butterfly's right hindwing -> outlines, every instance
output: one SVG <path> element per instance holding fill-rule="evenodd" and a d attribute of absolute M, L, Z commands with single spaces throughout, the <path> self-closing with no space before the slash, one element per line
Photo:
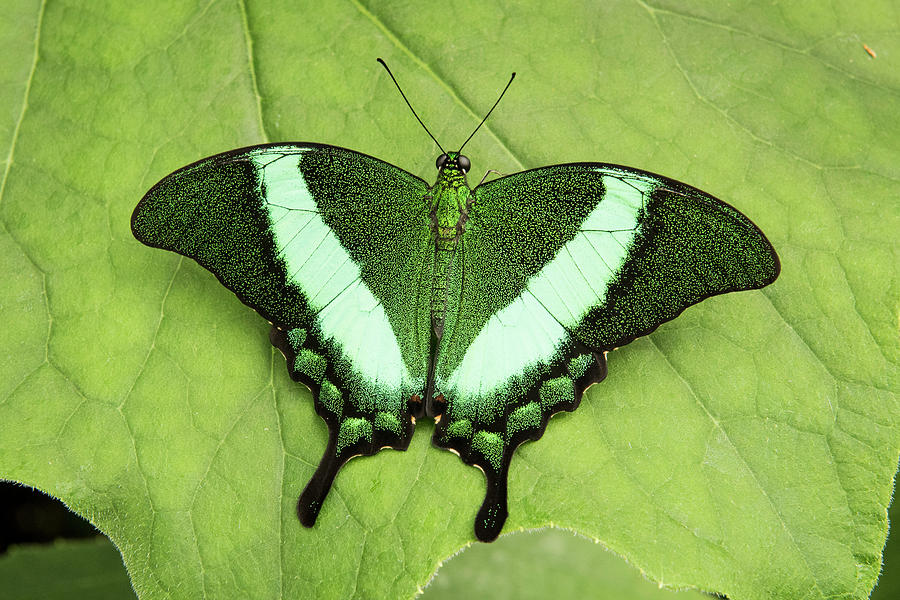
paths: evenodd
<path fill-rule="evenodd" d="M 405 449 L 412 433 L 409 399 L 424 390 L 429 348 L 429 314 L 420 273 L 430 272 L 429 234 L 424 199 L 428 186 L 417 177 L 372 157 L 336 147 L 307 144 L 280 144 L 253 147 L 218 155 L 176 171 L 152 188 L 137 206 L 132 218 L 133 233 L 141 242 L 191 257 L 218 277 L 222 283 L 273 323 L 272 342 L 285 354 L 291 377 L 308 385 L 315 395 L 317 412 L 327 421 L 331 434 L 328 448 L 299 505 L 301 520 L 311 525 L 338 468 L 352 456 L 373 453 L 385 446 Z"/>

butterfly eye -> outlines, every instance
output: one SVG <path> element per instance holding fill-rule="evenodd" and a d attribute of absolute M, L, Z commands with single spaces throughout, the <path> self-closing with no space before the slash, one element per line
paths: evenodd
<path fill-rule="evenodd" d="M 437 169 L 441 169 L 446 163 L 447 162 L 449 157 L 446 153 L 444 153 L 439 156 L 436 160 L 436 165 Z"/>
<path fill-rule="evenodd" d="M 463 172 L 467 172 L 471 167 L 471 163 L 469 159 L 463 155 L 459 155 L 456 162 L 459 167 Z"/>

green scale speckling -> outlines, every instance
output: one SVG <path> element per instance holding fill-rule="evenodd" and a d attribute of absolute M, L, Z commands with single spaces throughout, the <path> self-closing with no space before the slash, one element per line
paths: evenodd
<path fill-rule="evenodd" d="M 321 462 L 298 501 L 299 520 L 311 527 L 340 467 L 353 456 L 408 447 L 416 418 L 433 417 L 438 421 L 432 441 L 484 470 L 488 488 L 474 525 L 477 537 L 488 542 L 499 534 L 507 515 L 507 474 L 513 453 L 522 442 L 540 438 L 552 414 L 576 408 L 586 388 L 606 377 L 605 353 L 651 331 L 692 304 L 715 294 L 762 287 L 778 276 L 778 258 L 763 234 L 741 213 L 705 193 L 675 181 L 635 169 L 597 163 L 555 165 L 502 177 L 470 189 L 457 152 L 445 156 L 434 186 L 383 161 L 356 152 L 325 145 L 296 143 L 255 146 L 207 158 L 167 176 L 148 192 L 134 211 L 131 228 L 139 241 L 193 258 L 273 324 L 271 340 L 285 355 L 291 377 L 311 388 L 317 412 L 329 427 L 329 441 Z"/>

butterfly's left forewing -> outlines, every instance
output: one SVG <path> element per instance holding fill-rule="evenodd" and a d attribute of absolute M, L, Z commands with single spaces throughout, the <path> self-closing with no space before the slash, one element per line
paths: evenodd
<path fill-rule="evenodd" d="M 551 414 L 576 407 L 585 388 L 606 376 L 605 352 L 648 333 L 689 306 L 714 294 L 765 286 L 777 277 L 778 260 L 768 241 L 753 224 L 733 208 L 700 191 L 660 176 L 619 166 L 587 163 L 547 167 L 515 174 L 479 186 L 460 245 L 461 267 L 455 273 L 456 295 L 449 299 L 447 323 L 436 372 L 436 388 L 443 393 L 447 408 L 435 433 L 435 444 L 456 450 L 466 462 L 480 466 L 487 476 L 487 496 L 476 521 L 476 534 L 482 539 L 496 538 L 506 517 L 506 476 L 512 453 L 523 440 L 540 438 Z"/>
<path fill-rule="evenodd" d="M 374 158 L 341 148 L 310 144 L 276 144 L 246 148 L 211 157 L 173 173 L 151 189 L 136 209 L 131 222 L 136 238 L 150 245 L 165 248 L 192 258 L 212 272 L 243 301 L 273 323 L 271 340 L 286 356 L 291 376 L 312 389 L 317 411 L 330 426 L 329 445 L 298 506 L 302 522 L 311 525 L 339 467 L 355 454 L 372 454 L 383 447 L 406 448 L 413 431 L 409 400 L 424 391 L 429 349 L 429 319 L 421 273 L 429 272 L 431 256 L 424 199 L 428 186 L 415 176 Z"/>

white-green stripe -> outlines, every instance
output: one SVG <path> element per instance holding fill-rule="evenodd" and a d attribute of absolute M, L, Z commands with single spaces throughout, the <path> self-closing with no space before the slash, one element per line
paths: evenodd
<path fill-rule="evenodd" d="M 610 283 L 624 263 L 638 230 L 639 216 L 656 184 L 651 179 L 621 174 L 605 168 L 603 178 L 606 191 L 602 199 L 582 223 L 576 236 L 561 248 L 554 259 L 528 280 L 522 294 L 490 318 L 479 333 L 447 381 L 447 387 L 458 401 L 468 397 L 485 396 L 528 368 L 552 359 L 565 339 L 567 329 L 574 328 L 586 315 L 590 309 L 603 301 Z"/>
<path fill-rule="evenodd" d="M 317 316 L 320 331 L 339 345 L 344 355 L 368 382 L 390 393 L 399 393 L 411 380 L 401 356 L 401 351 L 383 307 L 360 278 L 360 269 L 318 213 L 316 204 L 304 182 L 298 166 L 301 154 L 309 149 L 291 147 L 272 147 L 253 151 L 250 157 L 261 173 L 260 183 L 279 255 L 283 258 L 290 281 L 299 287 Z"/>

